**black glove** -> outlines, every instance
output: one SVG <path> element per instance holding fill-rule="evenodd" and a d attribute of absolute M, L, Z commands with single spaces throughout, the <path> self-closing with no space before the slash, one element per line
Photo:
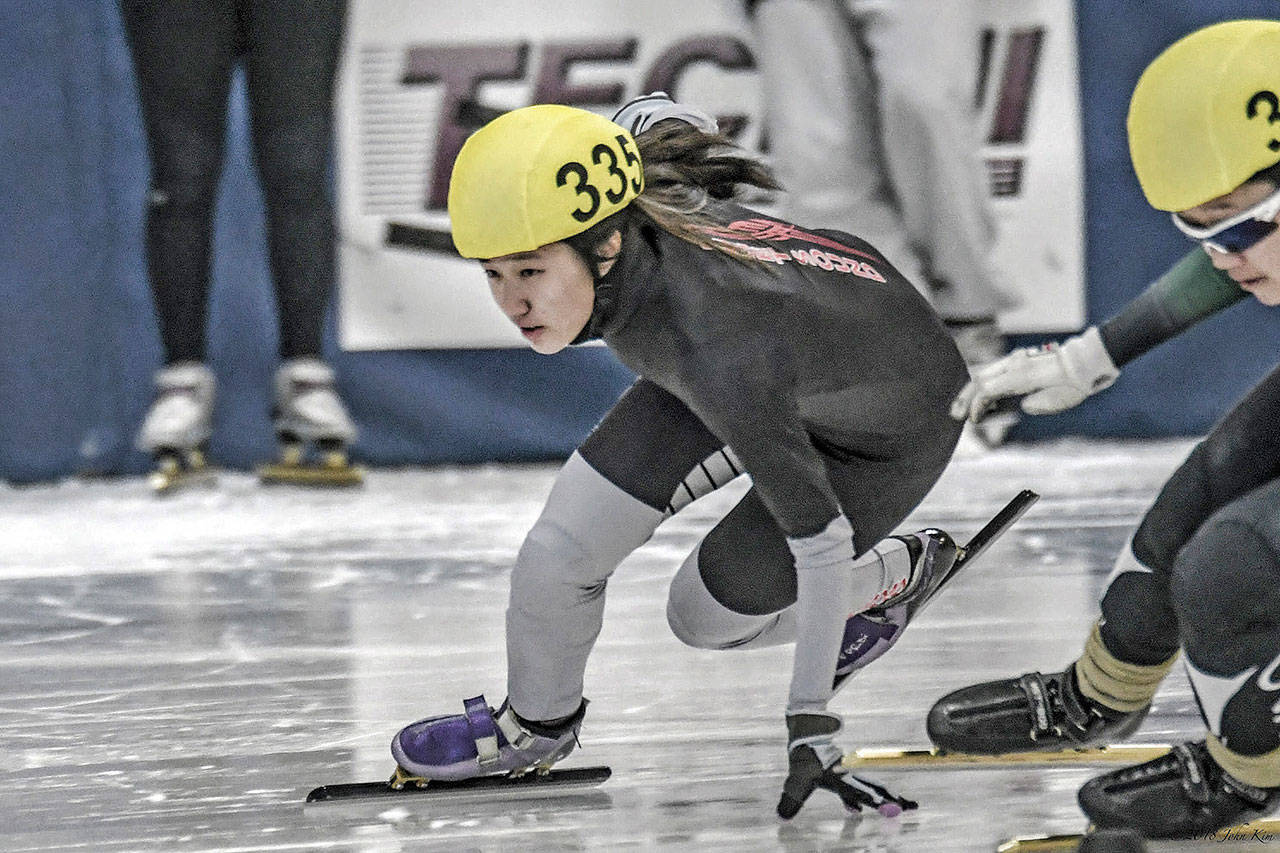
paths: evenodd
<path fill-rule="evenodd" d="M 820 788 L 833 792 L 840 797 L 847 809 L 859 812 L 864 805 L 876 808 L 883 816 L 896 816 L 905 810 L 918 808 L 916 802 L 894 795 L 884 788 L 844 770 L 841 764 L 843 753 L 833 740 L 841 727 L 841 720 L 833 715 L 813 713 L 787 715 L 786 719 L 789 739 L 789 771 L 777 809 L 779 816 L 785 820 L 794 817 L 815 789 Z"/>

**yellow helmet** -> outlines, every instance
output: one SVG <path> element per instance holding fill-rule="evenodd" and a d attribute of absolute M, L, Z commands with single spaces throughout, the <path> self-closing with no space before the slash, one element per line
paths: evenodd
<path fill-rule="evenodd" d="M 1136 174 L 1149 203 L 1157 209 L 1171 211 L 1190 209 L 1236 189 L 1253 174 L 1280 161 L 1280 20 L 1237 20 L 1215 24 L 1189 34 L 1166 48 L 1143 72 L 1132 96 L 1127 121 L 1131 156 Z"/>
<path fill-rule="evenodd" d="M 454 243 L 462 257 L 486 259 L 529 250 L 579 234 L 606 217 L 624 208 L 643 190 L 643 169 L 632 135 L 622 127 L 589 111 L 558 105 L 536 105 L 508 112 L 476 131 L 462 146 L 453 168 L 447 201 Z"/>

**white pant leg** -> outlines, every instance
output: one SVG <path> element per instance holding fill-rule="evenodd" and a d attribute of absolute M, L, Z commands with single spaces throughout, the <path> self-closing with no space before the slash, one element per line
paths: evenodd
<path fill-rule="evenodd" d="M 787 192 L 785 216 L 803 227 L 843 229 L 868 241 L 927 296 L 919 262 L 911 249 L 881 148 L 874 77 L 854 30 L 854 20 L 839 0 L 767 0 L 757 7 L 753 20 L 757 63 L 765 98 L 765 115 L 772 163 Z"/>
<path fill-rule="evenodd" d="M 704 583 L 698 567 L 699 549 L 695 549 L 685 560 L 671 583 L 667 608 L 667 619 L 673 633 L 680 641 L 692 647 L 717 650 L 762 648 L 792 642 L 795 638 L 795 604 L 777 613 L 758 615 L 741 614 L 726 607 L 715 599 Z"/>
<path fill-rule="evenodd" d="M 506 619 L 508 670 L 508 695 L 513 709 L 526 719 L 543 720 L 569 715 L 580 706 L 586 661 L 601 628 L 607 580 L 619 563 L 652 536 L 664 514 L 637 500 L 599 474 L 575 452 L 558 475 L 542 513 L 524 541 L 512 572 L 510 598 Z"/>
<path fill-rule="evenodd" d="M 992 316 L 1015 301 L 1002 285 L 991 259 L 995 234 L 980 156 L 980 135 L 974 103 L 978 61 L 979 29 L 973 3 L 963 0 L 865 0 L 850 4 L 869 50 L 878 86 L 878 110 L 884 156 L 909 241 L 915 249 L 929 278 L 949 285 L 933 294 L 934 305 L 944 318 L 966 320 Z"/>

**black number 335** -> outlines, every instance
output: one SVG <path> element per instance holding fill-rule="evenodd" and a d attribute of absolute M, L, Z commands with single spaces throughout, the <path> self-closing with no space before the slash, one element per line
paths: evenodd
<path fill-rule="evenodd" d="M 628 186 L 637 193 L 643 185 L 639 175 L 639 157 L 630 149 L 627 137 L 618 134 L 616 140 L 622 153 L 622 159 L 613 147 L 605 143 L 596 144 L 591 152 L 591 162 L 595 165 L 607 165 L 607 173 L 611 179 L 603 191 L 603 196 L 612 204 L 616 204 L 626 197 Z M 579 206 L 569 212 L 579 222 L 589 222 L 601 208 L 601 189 L 592 183 L 586 166 L 578 161 L 570 161 L 563 164 L 556 173 L 556 187 L 565 187 L 573 180 L 572 190 L 580 197 Z M 622 167 L 623 162 L 635 172 L 636 177 L 629 177 Z"/>

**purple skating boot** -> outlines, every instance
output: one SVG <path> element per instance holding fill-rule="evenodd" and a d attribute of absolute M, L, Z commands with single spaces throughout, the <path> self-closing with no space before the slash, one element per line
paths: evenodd
<path fill-rule="evenodd" d="M 838 660 L 833 688 L 839 690 L 854 672 L 876 660 L 896 644 L 907 624 L 931 599 L 951 576 L 960 550 L 950 535 L 938 529 L 927 529 L 911 535 L 896 537 L 907 543 L 912 558 L 912 571 L 905 588 L 895 591 L 887 600 L 875 607 L 850 617 L 847 622 Z"/>
<path fill-rule="evenodd" d="M 574 749 L 587 703 L 585 698 L 578 709 L 564 724 L 551 728 L 519 719 L 505 700 L 497 711 L 488 706 L 483 695 L 464 700 L 464 714 L 444 715 L 421 720 L 403 728 L 392 741 L 391 750 L 398 766 L 392 785 L 398 787 L 413 780 L 458 780 L 496 774 L 521 775 L 530 770 L 544 772 Z"/>

